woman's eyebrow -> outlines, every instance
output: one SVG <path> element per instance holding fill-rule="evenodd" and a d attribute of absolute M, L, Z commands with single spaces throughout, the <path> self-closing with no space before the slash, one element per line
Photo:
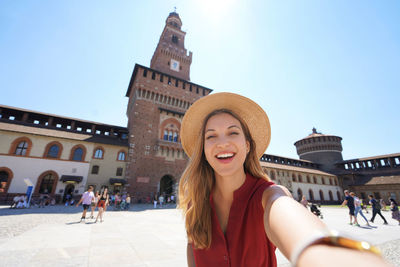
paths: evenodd
<path fill-rule="evenodd" d="M 228 127 L 228 129 L 236 127 L 236 128 L 240 129 L 242 128 L 236 125 L 232 125 Z"/>

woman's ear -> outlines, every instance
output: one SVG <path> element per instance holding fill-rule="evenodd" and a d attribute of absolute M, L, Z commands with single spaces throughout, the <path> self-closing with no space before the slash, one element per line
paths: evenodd
<path fill-rule="evenodd" d="M 250 145 L 249 141 L 246 141 L 246 154 L 248 154 L 250 150 Z"/>

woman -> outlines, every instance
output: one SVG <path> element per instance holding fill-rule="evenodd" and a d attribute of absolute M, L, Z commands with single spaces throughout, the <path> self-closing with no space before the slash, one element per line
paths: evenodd
<path fill-rule="evenodd" d="M 95 196 L 92 201 L 91 204 L 91 214 L 90 218 L 93 219 L 94 217 L 94 212 L 96 207 L 99 200 L 99 191 L 96 191 Z"/>
<path fill-rule="evenodd" d="M 292 198 L 287 189 L 281 186 L 274 185 L 264 173 L 259 162 L 270 141 L 270 128 L 267 115 L 256 103 L 244 97 L 229 93 L 217 93 L 202 98 L 194 103 L 185 114 L 181 128 L 181 141 L 186 154 L 190 157 L 190 161 L 180 180 L 179 189 L 179 207 L 183 209 L 185 216 L 185 224 L 188 237 L 187 256 L 188 266 L 253 266 L 276 266 L 275 245 L 296 266 L 335 266 L 365 263 L 385 266 L 384 262 L 373 253 L 367 253 L 344 248 L 336 241 L 346 239 L 342 237 L 332 238 L 333 234 L 328 233 L 324 224 Z M 354 241 L 343 244 L 353 248 L 350 244 L 359 243 Z M 336 246 L 330 248 L 325 243 Z"/>
<path fill-rule="evenodd" d="M 391 203 L 390 207 L 392 212 L 392 218 L 398 221 L 400 226 L 400 215 L 398 205 L 396 201 L 392 198 L 390 198 L 390 203 Z"/>
<path fill-rule="evenodd" d="M 350 192 L 350 194 L 353 198 L 354 199 L 354 203 L 355 209 L 354 216 L 356 220 L 357 221 L 357 217 L 358 213 L 363 217 L 366 222 L 367 226 L 371 226 L 370 225 L 367 218 L 363 214 L 361 206 L 362 202 L 355 194 L 354 192 Z M 357 226 L 361 226 L 357 223 L 354 224 Z"/>
<path fill-rule="evenodd" d="M 95 224 L 100 216 L 100 222 L 103 222 L 103 214 L 105 211 L 106 205 L 107 205 L 109 200 L 108 189 L 106 186 L 101 193 L 100 192 L 98 203 L 98 214 L 96 218 L 95 222 Z"/>

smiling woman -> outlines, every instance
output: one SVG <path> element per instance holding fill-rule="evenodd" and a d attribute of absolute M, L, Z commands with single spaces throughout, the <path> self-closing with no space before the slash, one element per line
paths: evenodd
<path fill-rule="evenodd" d="M 277 266 L 275 248 L 278 247 L 286 257 L 291 259 L 294 266 L 340 266 L 344 264 L 362 263 L 383 266 L 384 262 L 374 254 L 378 251 L 371 246 L 361 246 L 360 242 L 338 236 L 335 232 L 329 231 L 323 223 L 293 199 L 286 188 L 274 184 L 262 170 L 259 159 L 268 146 L 270 138 L 270 126 L 268 118 L 264 111 L 250 99 L 231 93 L 219 93 L 206 96 L 195 102 L 186 113 L 182 121 L 181 134 L 182 146 L 189 157 L 190 161 L 180 180 L 179 189 L 179 207 L 184 210 L 186 231 L 188 236 L 187 256 L 189 266 L 255 266 Z M 347 248 L 357 249 L 374 253 L 355 252 Z M 298 231 L 298 225 L 302 226 L 302 231 Z M 338 248 L 333 248 L 327 245 L 332 245 Z"/>

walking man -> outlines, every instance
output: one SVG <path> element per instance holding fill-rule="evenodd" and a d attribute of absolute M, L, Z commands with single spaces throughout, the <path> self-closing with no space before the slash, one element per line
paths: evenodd
<path fill-rule="evenodd" d="M 89 208 L 91 204 L 93 199 L 94 199 L 93 186 L 89 186 L 88 190 L 85 192 L 84 193 L 79 201 L 76 205 L 77 208 L 82 201 L 83 207 L 83 211 L 80 222 L 82 222 L 82 220 L 85 220 L 86 216 L 86 212 L 88 208 Z"/>
<path fill-rule="evenodd" d="M 350 195 L 348 190 L 345 190 L 344 192 L 345 196 L 345 200 L 343 202 L 341 206 L 347 205 L 349 209 L 350 223 L 348 224 L 352 225 L 353 223 L 353 217 L 354 219 L 354 225 L 359 226 L 357 219 L 355 216 L 355 211 L 354 198 Z"/>
<path fill-rule="evenodd" d="M 370 221 L 373 223 L 376 215 L 379 214 L 384 221 L 385 226 L 386 225 L 388 224 L 385 218 L 381 213 L 381 206 L 377 200 L 375 199 L 374 199 L 373 195 L 369 195 L 369 199 L 370 199 L 369 203 L 372 205 L 372 209 L 373 215 Z"/>

